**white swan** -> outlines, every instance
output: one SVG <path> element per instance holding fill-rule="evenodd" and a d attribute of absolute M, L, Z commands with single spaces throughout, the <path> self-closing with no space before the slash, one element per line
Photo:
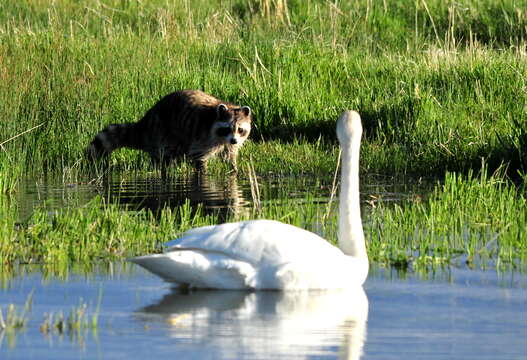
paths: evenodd
<path fill-rule="evenodd" d="M 184 233 L 181 238 L 168 242 L 164 253 L 137 257 L 129 260 L 169 281 L 198 288 L 239 289 L 331 289 L 362 285 L 368 274 L 368 261 L 360 213 L 359 186 L 359 156 L 362 127 L 359 114 L 353 111 L 346 111 L 340 117 L 337 123 L 337 134 L 342 150 L 341 189 L 339 211 L 338 248 L 315 234 L 294 226 L 271 220 L 255 220 L 196 228 Z"/>

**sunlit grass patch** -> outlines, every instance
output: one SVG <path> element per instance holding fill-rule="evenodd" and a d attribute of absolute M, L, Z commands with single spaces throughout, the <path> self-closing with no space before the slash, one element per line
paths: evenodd
<path fill-rule="evenodd" d="M 343 109 L 354 108 L 364 115 L 367 143 L 373 147 L 372 154 L 365 150 L 366 168 L 386 173 L 401 171 L 416 174 L 477 169 L 483 156 L 494 169 L 503 161 L 510 163 L 511 174 L 524 165 L 522 154 L 525 150 L 521 135 L 524 116 L 526 66 L 524 61 L 525 23 L 521 3 L 509 0 L 497 4 L 493 1 L 427 2 L 404 1 L 395 3 L 291 1 L 227 1 L 123 2 L 115 0 L 85 4 L 65 0 L 32 2 L 4 1 L 0 8 L 0 144 L 30 129 L 34 130 L 4 145 L 0 157 L 9 156 L 26 171 L 38 172 L 76 170 L 84 148 L 95 134 L 109 124 L 136 121 L 162 96 L 177 89 L 198 88 L 229 101 L 248 104 L 255 115 L 253 138 L 260 144 L 273 140 L 289 143 L 319 140 L 334 141 L 334 122 Z M 112 167 L 128 171 L 135 166 L 148 168 L 148 163 L 132 152 L 123 151 L 112 156 Z M 254 154 L 255 167 L 282 169 L 282 164 L 268 162 L 265 152 Z"/>
<path fill-rule="evenodd" d="M 372 209 L 368 228 L 369 245 L 373 261 L 404 267 L 411 265 L 415 268 L 435 266 L 465 265 L 478 268 L 516 269 L 525 270 L 527 255 L 527 243 L 524 230 L 527 219 L 527 205 L 524 194 L 500 175 L 490 176 L 483 172 L 481 176 L 470 174 L 466 177 L 448 173 L 444 184 L 439 184 L 429 198 L 422 200 L 418 199 L 410 200 L 391 206 L 384 205 L 381 201 Z"/>
<path fill-rule="evenodd" d="M 173 211 L 167 209 L 156 217 L 149 211 L 124 211 L 115 204 L 105 204 L 101 198 L 96 198 L 84 207 L 72 209 L 62 209 L 52 212 L 37 209 L 29 219 L 14 226 L 16 214 L 11 214 L 10 222 L 3 227 L 0 255 L 3 268 L 25 264 L 41 264 L 50 271 L 60 274 L 66 273 L 73 262 L 78 266 L 82 264 L 88 268 L 99 262 L 106 262 L 114 260 L 120 260 L 139 253 L 156 251 L 160 239 L 169 239 L 179 232 L 195 226 L 213 223 L 209 216 L 200 216 L 200 211 L 194 212 L 187 205 Z"/>

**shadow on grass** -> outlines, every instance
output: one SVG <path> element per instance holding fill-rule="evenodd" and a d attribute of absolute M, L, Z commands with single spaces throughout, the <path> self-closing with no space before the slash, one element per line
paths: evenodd
<path fill-rule="evenodd" d="M 394 168 L 405 168 L 410 175 L 440 177 L 447 171 L 454 171 L 466 175 L 470 170 L 478 172 L 484 162 L 489 171 L 493 172 L 501 168 L 505 169 L 505 175 L 514 180 L 520 179 L 527 170 L 527 122 L 523 118 L 511 120 L 510 127 L 505 133 L 488 134 L 488 143 L 473 151 L 469 149 L 462 139 L 449 151 L 443 151 L 438 140 L 420 138 L 414 134 L 424 133 L 418 129 L 417 119 L 423 116 L 423 108 L 421 102 L 418 98 L 408 96 L 395 104 L 384 104 L 376 108 L 370 106 L 358 107 L 363 122 L 365 142 L 375 142 L 384 147 L 384 157 L 398 159 L 406 164 L 394 164 Z M 321 140 L 330 144 L 336 144 L 335 121 L 310 119 L 304 123 L 292 123 L 285 125 L 269 126 L 267 131 L 261 133 L 257 127 L 252 135 L 253 140 L 258 143 L 269 140 L 279 140 L 284 143 L 293 143 L 298 140 L 311 142 Z M 270 123 L 279 124 L 279 119 L 271 119 Z M 378 169 L 382 171 L 390 172 L 394 169 Z M 400 151 L 397 156 L 391 152 Z"/>
<path fill-rule="evenodd" d="M 370 105 L 360 105 L 354 108 L 361 115 L 364 131 L 364 139 L 369 140 L 380 139 L 384 141 L 401 143 L 406 141 L 407 135 L 414 127 L 421 110 L 421 100 L 411 95 L 394 104 L 383 104 L 374 108 Z M 310 119 L 300 122 L 299 121 L 284 123 L 283 118 L 295 118 L 294 114 L 289 114 L 282 109 L 281 113 L 269 114 L 265 132 L 258 128 L 259 120 L 255 119 L 251 136 L 254 141 L 279 140 L 285 143 L 290 143 L 299 139 L 307 141 L 315 141 L 322 139 L 331 143 L 337 141 L 335 132 L 336 120 L 340 114 L 346 108 L 341 108 L 333 117 L 326 119 Z"/>

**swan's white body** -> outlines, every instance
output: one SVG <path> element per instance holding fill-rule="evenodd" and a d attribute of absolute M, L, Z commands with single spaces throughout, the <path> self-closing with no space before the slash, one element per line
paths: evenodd
<path fill-rule="evenodd" d="M 169 281 L 200 288 L 239 289 L 329 289 L 361 286 L 367 277 L 368 263 L 360 213 L 359 186 L 359 154 L 362 129 L 359 113 L 348 111 L 342 114 L 337 123 L 337 133 L 342 149 L 341 193 L 340 197 L 339 216 L 338 249 L 316 234 L 294 226 L 271 220 L 256 220 L 202 227 L 188 231 L 180 238 L 167 243 L 165 253 L 137 257 L 130 260 Z"/>

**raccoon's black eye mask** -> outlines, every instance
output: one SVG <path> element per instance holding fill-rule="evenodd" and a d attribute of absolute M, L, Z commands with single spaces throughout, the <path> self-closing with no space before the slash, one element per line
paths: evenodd
<path fill-rule="evenodd" d="M 216 131 L 217 136 L 220 136 L 225 137 L 229 135 L 232 131 L 230 127 L 221 127 L 216 130 Z"/>

